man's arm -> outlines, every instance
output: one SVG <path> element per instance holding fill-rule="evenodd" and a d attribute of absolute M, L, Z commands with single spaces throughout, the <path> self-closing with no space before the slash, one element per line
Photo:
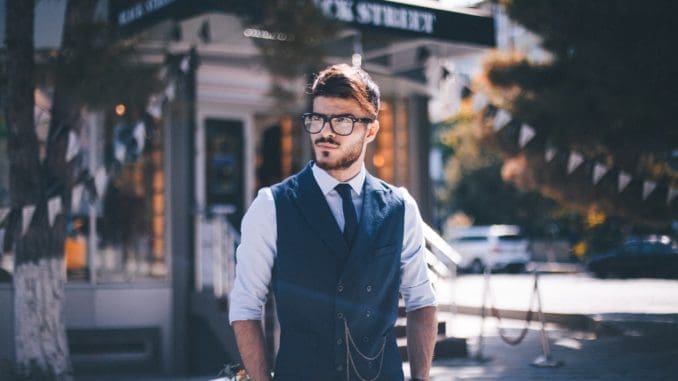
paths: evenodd
<path fill-rule="evenodd" d="M 403 248 L 401 255 L 401 280 L 400 291 L 405 303 L 407 314 L 407 338 L 411 375 L 412 379 L 428 380 L 433 354 L 437 330 L 436 306 L 436 299 L 429 279 L 425 255 L 426 248 L 423 230 L 423 223 L 415 201 L 404 188 L 400 188 L 405 202 Z"/>
<path fill-rule="evenodd" d="M 437 329 L 436 307 L 430 306 L 414 310 L 407 313 L 407 345 L 410 368 L 411 378 L 415 379 L 428 380 L 432 361 L 435 344 Z"/>
<path fill-rule="evenodd" d="M 251 320 L 232 321 L 232 326 L 234 331 L 239 352 L 245 368 L 254 381 L 267 381 L 271 380 L 270 373 L 270 369 L 266 355 L 265 344 L 263 333 L 260 321 Z"/>
<path fill-rule="evenodd" d="M 265 343 L 261 322 L 265 303 L 271 279 L 271 273 L 275 258 L 277 232 L 274 200 L 270 188 L 262 188 L 243 218 L 241 241 L 236 253 L 236 278 L 233 289 L 229 296 L 229 320 L 232 326 L 243 364 L 255 381 L 270 381 L 270 369 L 267 359 Z"/>

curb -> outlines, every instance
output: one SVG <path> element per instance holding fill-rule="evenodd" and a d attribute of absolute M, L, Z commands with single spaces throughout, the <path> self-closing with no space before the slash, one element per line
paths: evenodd
<path fill-rule="evenodd" d="M 678 333 L 678 313 L 668 313 L 664 314 L 652 313 L 606 313 L 584 314 L 575 314 L 544 312 L 544 322 L 555 324 L 568 329 L 592 332 L 599 336 L 615 336 L 622 335 L 628 332 L 641 332 L 674 331 Z M 466 306 L 447 304 L 438 304 L 438 311 L 477 316 L 482 316 L 481 306 Z M 504 309 L 497 309 L 500 316 L 504 318 L 524 321 L 527 315 L 527 311 Z M 487 308 L 486 317 L 495 318 Z M 534 317 L 533 321 L 538 322 L 538 317 Z"/>
<path fill-rule="evenodd" d="M 556 324 L 569 329 L 577 330 L 592 331 L 599 335 L 615 335 L 621 333 L 620 329 L 611 324 L 608 324 L 597 315 L 572 314 L 544 312 L 544 322 Z M 445 312 L 481 316 L 483 310 L 478 306 L 467 306 L 444 304 L 438 304 L 438 310 Z M 504 309 L 496 309 L 502 318 L 518 320 L 525 320 L 527 315 L 527 311 Z M 487 317 L 493 317 L 487 307 L 485 312 Z M 539 321 L 537 316 L 533 321 Z"/>

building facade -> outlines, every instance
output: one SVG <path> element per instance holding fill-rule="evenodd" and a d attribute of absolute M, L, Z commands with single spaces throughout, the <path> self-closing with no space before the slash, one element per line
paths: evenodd
<path fill-rule="evenodd" d="M 173 1 L 117 1 L 97 8 L 112 24 L 129 30 L 138 40 L 143 63 L 159 65 L 164 88 L 149 100 L 144 110 L 120 103 L 115 109 L 83 112 L 76 134 L 83 166 L 92 173 L 99 198 L 93 199 L 86 190 L 74 198 L 65 250 L 68 281 L 66 288 L 66 318 L 70 348 L 76 371 L 153 371 L 175 374 L 193 372 L 216 373 L 221 365 L 239 358 L 226 317 L 228 292 L 234 276 L 234 249 L 237 244 L 240 219 L 260 187 L 275 183 L 301 169 L 311 157 L 309 141 L 299 122 L 299 115 L 309 109 L 304 90 L 312 73 L 285 83 L 295 96 L 285 109 L 271 92 L 272 78 L 263 61 L 255 39 L 272 37 L 272 32 L 245 25 L 240 17 L 206 2 Z M 316 1 L 317 7 L 327 16 L 344 24 L 338 35 L 321 43 L 327 45 L 326 63 L 354 62 L 358 53 L 362 65 L 381 87 L 383 102 L 378 139 L 369 147 L 367 167 L 375 175 L 399 186 L 406 186 L 419 203 L 425 221 L 433 215 L 430 160 L 432 96 L 440 103 L 440 72 L 452 62 L 473 62 L 494 45 L 493 17 L 480 11 L 442 8 L 437 2 L 345 1 Z M 2 268 L 9 274 L 8 281 L 0 284 L 0 305 L 4 311 L 12 311 L 11 253 L 3 254 Z M 13 314 L 1 314 L 0 319 L 2 342 L 13 343 Z M 13 345 L 1 345 L 0 358 L 13 359 Z M 267 319 L 268 332 L 275 332 L 275 319 Z"/>

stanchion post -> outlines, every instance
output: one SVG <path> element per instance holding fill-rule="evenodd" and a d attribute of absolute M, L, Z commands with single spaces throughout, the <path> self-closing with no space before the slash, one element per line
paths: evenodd
<path fill-rule="evenodd" d="M 478 340 L 478 347 L 474 358 L 476 361 L 485 362 L 490 360 L 490 358 L 483 356 L 484 332 L 485 326 L 486 310 L 487 300 L 488 300 L 490 284 L 489 285 L 490 275 L 490 268 L 486 265 L 484 268 L 483 275 L 484 283 L 482 295 L 481 306 L 481 319 L 480 330 Z"/>
<path fill-rule="evenodd" d="M 539 269 L 535 269 L 534 286 L 533 292 L 536 294 L 537 302 L 537 310 L 541 325 L 541 331 L 542 355 L 538 356 L 531 364 L 532 366 L 539 367 L 558 367 L 563 365 L 563 361 L 554 360 L 551 355 L 549 340 L 545 327 L 545 321 L 542 307 L 541 298 L 538 286 Z"/>

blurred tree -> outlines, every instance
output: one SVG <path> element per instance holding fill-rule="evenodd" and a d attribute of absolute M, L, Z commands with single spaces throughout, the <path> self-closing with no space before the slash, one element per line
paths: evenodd
<path fill-rule="evenodd" d="M 35 2 L 31 0 L 7 0 L 6 51 L 3 73 L 4 108 L 8 127 L 8 149 L 10 168 L 10 199 L 12 211 L 7 235 L 14 239 L 14 292 L 16 368 L 17 378 L 24 380 L 72 380 L 72 374 L 63 316 L 65 274 L 64 269 L 64 243 L 72 186 L 84 178 L 78 158 L 69 162 L 65 159 L 69 132 L 81 128 L 80 116 L 83 109 L 103 109 L 121 101 L 142 108 L 158 81 L 152 68 L 143 66 L 133 60 L 133 40 L 119 40 L 108 26 L 94 17 L 95 1 L 73 0 L 67 2 L 62 45 L 60 51 L 38 54 L 38 65 L 34 61 L 33 32 Z M 53 95 L 50 123 L 44 150 L 40 148 L 34 117 L 34 91 L 37 87 L 48 88 Z M 62 209 L 51 226 L 48 220 L 47 201 L 56 197 L 61 200 Z M 35 205 L 35 211 L 30 221 L 23 221 L 22 210 Z M 21 223 L 28 225 L 24 234 Z"/>
<path fill-rule="evenodd" d="M 530 236 L 552 236 L 554 228 L 561 237 L 571 233 L 571 219 L 573 211 L 561 207 L 554 201 L 536 192 L 522 190 L 510 183 L 502 180 L 502 161 L 500 156 L 487 145 L 475 134 L 473 114 L 470 109 L 469 98 L 462 102 L 461 112 L 438 127 L 437 140 L 444 152 L 443 157 L 446 163 L 445 191 L 440 194 L 441 207 L 449 208 L 450 213 L 462 212 L 470 218 L 470 222 L 477 225 L 498 224 L 516 224 L 522 227 L 525 233 Z"/>
<path fill-rule="evenodd" d="M 286 87 L 286 81 L 297 79 L 301 76 L 315 72 L 321 68 L 326 54 L 324 43 L 332 40 L 340 28 L 339 23 L 324 16 L 313 0 L 239 0 L 231 3 L 226 10 L 231 11 L 240 16 L 246 26 L 256 28 L 271 33 L 275 38 L 267 39 L 259 38 L 254 40 L 261 53 L 262 60 L 273 78 L 271 93 L 283 108 L 293 100 L 293 91 Z"/>
<path fill-rule="evenodd" d="M 509 16 L 539 36 L 543 47 L 553 55 L 547 62 L 535 62 L 514 52 L 495 57 L 488 62 L 485 78 L 479 81 L 494 104 L 509 111 L 517 122 L 512 122 L 496 134 L 491 129 L 493 110 L 486 110 L 484 120 L 476 127 L 483 139 L 497 149 L 504 158 L 503 177 L 523 189 L 535 190 L 583 212 L 596 209 L 610 215 L 616 215 L 634 223 L 664 229 L 678 214 L 678 196 L 667 205 L 669 189 L 678 187 L 678 172 L 671 162 L 678 149 L 678 129 L 674 127 L 678 100 L 673 94 L 678 86 L 678 51 L 672 48 L 678 40 L 674 18 L 678 3 L 655 0 L 648 2 L 613 1 L 601 2 L 578 0 L 563 2 L 536 2 L 528 0 L 503 0 Z M 536 136 L 524 149 L 517 144 L 521 121 L 535 128 Z M 568 176 L 566 169 L 568 156 L 571 151 L 580 152 L 587 161 Z M 596 161 L 611 170 L 594 186 L 592 178 Z M 630 174 L 634 179 L 621 193 L 617 187 L 620 170 Z M 643 200 L 644 180 L 656 181 L 657 187 Z M 546 147 L 555 147 L 557 154 L 552 161 L 545 160 Z"/>

